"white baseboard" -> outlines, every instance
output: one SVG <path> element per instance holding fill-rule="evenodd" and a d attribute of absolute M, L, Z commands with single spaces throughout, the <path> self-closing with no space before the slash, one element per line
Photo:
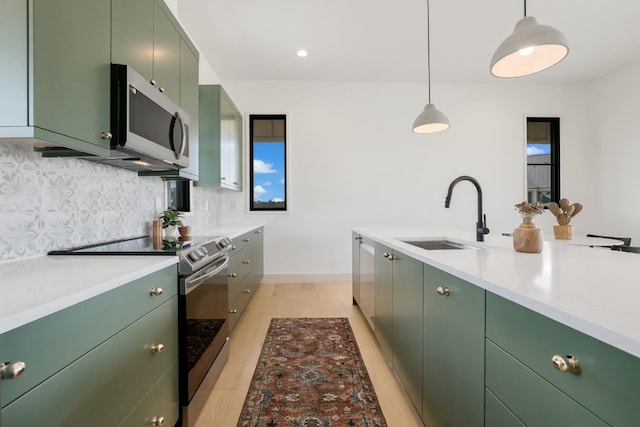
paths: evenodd
<path fill-rule="evenodd" d="M 270 284 L 277 283 L 351 283 L 352 279 L 352 273 L 344 273 L 342 274 L 265 274 L 260 283 L 268 283 Z"/>

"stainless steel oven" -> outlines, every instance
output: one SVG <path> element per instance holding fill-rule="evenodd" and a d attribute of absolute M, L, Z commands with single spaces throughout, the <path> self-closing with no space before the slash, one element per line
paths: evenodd
<path fill-rule="evenodd" d="M 179 306 L 180 368 L 180 393 L 182 426 L 192 426 L 203 407 L 228 357 L 229 322 L 228 317 L 228 254 L 225 253 L 193 274 L 180 278 Z"/>

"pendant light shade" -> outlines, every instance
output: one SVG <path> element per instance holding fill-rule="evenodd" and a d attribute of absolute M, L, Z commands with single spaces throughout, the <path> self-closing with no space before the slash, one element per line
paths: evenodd
<path fill-rule="evenodd" d="M 450 126 L 448 118 L 440 111 L 436 108 L 434 104 L 429 103 L 425 107 L 423 111 L 415 120 L 413 124 L 413 132 L 418 133 L 433 133 L 445 130 Z"/>
<path fill-rule="evenodd" d="M 525 17 L 517 23 L 513 33 L 502 42 L 492 57 L 490 65 L 490 71 L 493 76 L 506 78 L 521 77 L 542 71 L 556 64 L 565 58 L 569 52 L 568 41 L 562 33 L 553 27 L 539 24 L 534 17 L 526 17 L 526 0 L 525 2 Z"/>
<path fill-rule="evenodd" d="M 429 0 L 427 0 L 427 32 L 428 80 L 428 102 L 423 111 L 415 120 L 413 124 L 413 133 L 432 133 L 442 131 L 450 127 L 448 118 L 431 103 L 430 68 L 430 37 Z"/>

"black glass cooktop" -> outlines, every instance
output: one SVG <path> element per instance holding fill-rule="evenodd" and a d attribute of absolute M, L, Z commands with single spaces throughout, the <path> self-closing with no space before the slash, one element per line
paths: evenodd
<path fill-rule="evenodd" d="M 175 255 L 178 251 L 211 241 L 213 237 L 205 237 L 191 236 L 171 241 L 167 240 L 154 239 L 150 236 L 139 236 L 134 238 L 123 239 L 66 249 L 50 251 L 48 255 Z"/>

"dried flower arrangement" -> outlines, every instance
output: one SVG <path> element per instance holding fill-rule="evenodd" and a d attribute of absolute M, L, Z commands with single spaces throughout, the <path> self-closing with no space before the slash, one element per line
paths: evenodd
<path fill-rule="evenodd" d="M 529 203 L 524 201 L 520 203 L 515 205 L 515 207 L 519 212 L 523 218 L 532 218 L 536 215 L 542 214 L 544 211 L 544 207 L 539 203 Z"/>

